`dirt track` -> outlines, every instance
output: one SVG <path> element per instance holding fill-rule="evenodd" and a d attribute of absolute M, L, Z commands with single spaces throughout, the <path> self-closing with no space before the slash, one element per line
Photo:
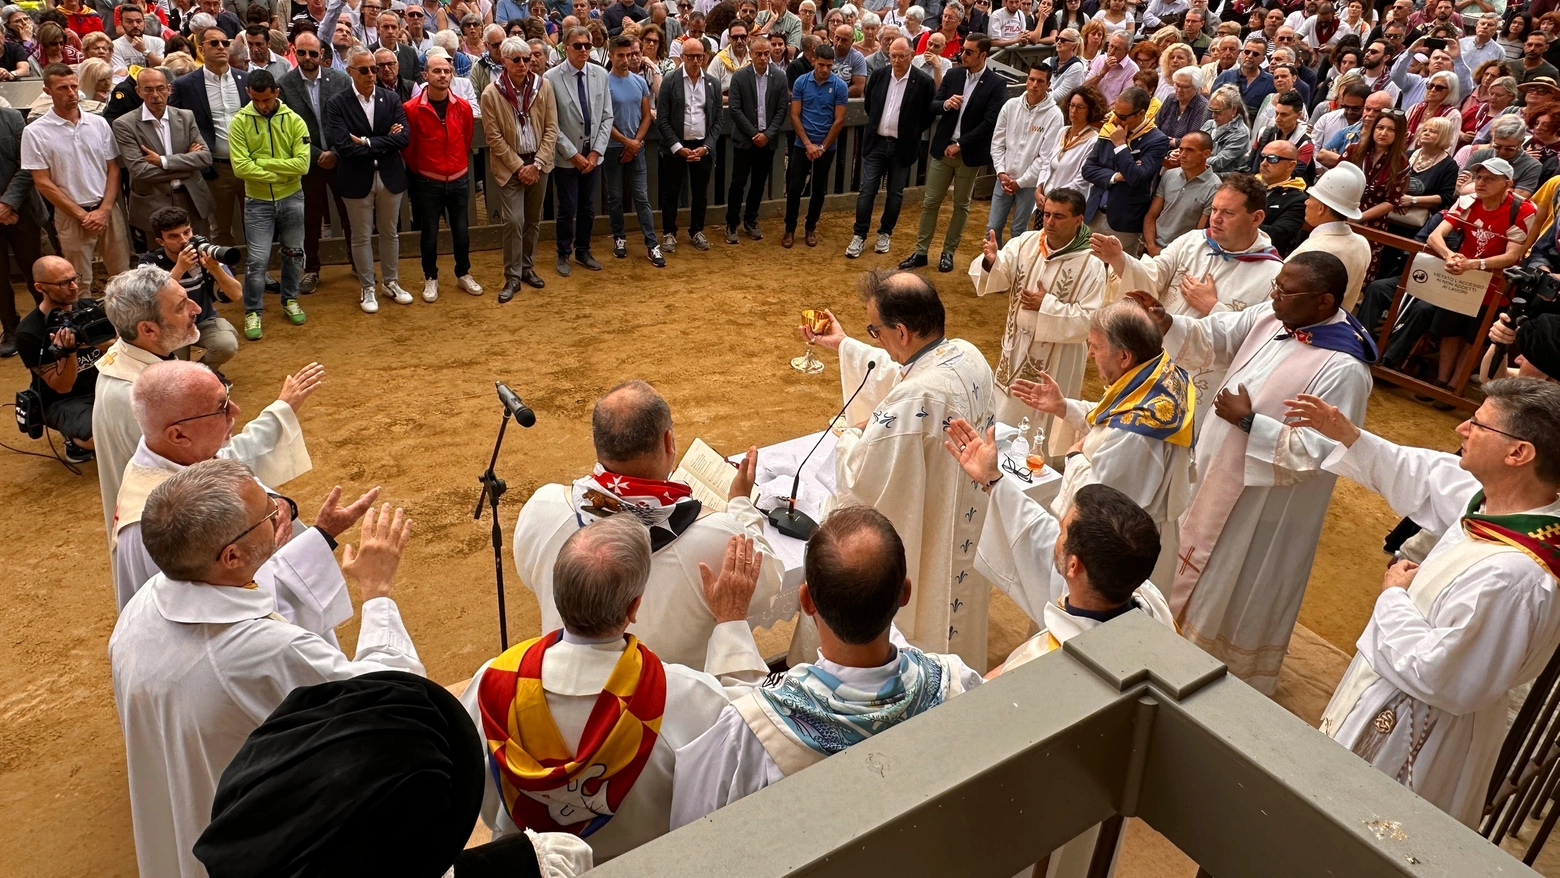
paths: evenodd
<path fill-rule="evenodd" d="M 225 370 L 247 418 L 273 399 L 285 374 L 314 359 L 328 365 L 328 381 L 301 413 L 316 469 L 283 489 L 311 514 L 333 483 L 355 491 L 383 484 L 385 500 L 405 506 L 418 523 L 396 596 L 431 676 L 444 684 L 466 678 L 498 649 L 488 524 L 471 520 L 479 473 L 486 467 L 500 410 L 491 383 L 501 378 L 522 395 L 538 416 L 535 429 L 510 432 L 498 470 L 510 486 L 503 505 L 511 635 L 532 635 L 538 627 L 535 599 L 514 578 L 507 537 L 523 500 L 540 484 L 574 477 L 590 467 L 589 408 L 603 391 L 630 376 L 648 379 L 669 399 L 683 448 L 697 435 L 723 451 L 772 443 L 820 426 L 841 402 L 836 360 L 820 378 L 802 378 L 786 365 L 803 347 L 794 330 L 802 307 L 830 306 L 854 335 L 864 334 L 865 318 L 853 288 L 861 269 L 898 262 L 913 241 L 916 206 L 907 204 L 893 254 L 846 261 L 849 217 L 825 215 L 818 248 L 781 249 L 779 222 L 766 221 L 767 240 L 699 253 L 684 241 L 666 270 L 654 270 L 633 245 L 627 262 L 612 260 L 608 241 L 595 242 L 607 269 L 557 278 L 545 239 L 537 262 L 549 285 L 499 308 L 494 295 L 502 280 L 497 252 L 478 254 L 473 272 L 489 291 L 475 299 L 456 291 L 445 259 L 445 290 L 438 304 L 384 305 L 374 317 L 358 311 L 355 284 L 344 267 L 328 267 L 320 291 L 301 300 L 310 317 L 305 327 L 288 326 L 271 298 L 263 342 L 246 344 Z M 0 610 L 0 876 L 135 875 L 121 735 L 113 705 L 105 647 L 116 618 L 93 467 L 80 479 L 39 458 L 0 454 L 0 537 L 8 579 Z M 1380 588 L 1382 535 L 1398 520 L 1376 496 L 1340 481 L 1300 622 L 1349 653 Z M 956 274 L 932 273 L 949 309 L 949 331 L 994 355 L 1006 307 L 1000 299 L 976 300 L 963 270 L 974 254 L 987 206 L 975 204 Z M 1395 441 L 1454 449 L 1456 419 L 1387 389 L 1373 395 L 1367 426 Z M 992 654 L 1005 655 L 1028 626 L 1010 603 L 994 602 Z M 26 383 L 18 359 L 0 362 L 6 388 Z M 48 447 L 8 431 L 6 444 L 46 452 Z M 779 649 L 784 631 L 760 638 L 767 652 Z M 400 265 L 407 280 L 421 276 L 415 258 Z M 355 641 L 355 622 L 339 632 L 345 645 Z M 234 304 L 224 314 L 239 323 Z"/>

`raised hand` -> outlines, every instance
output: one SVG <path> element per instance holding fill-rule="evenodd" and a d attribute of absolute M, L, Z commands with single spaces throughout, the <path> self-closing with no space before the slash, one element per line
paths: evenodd
<path fill-rule="evenodd" d="M 990 428 L 984 438 L 973 426 L 963 419 L 954 419 L 945 430 L 949 438 L 944 441 L 944 446 L 970 477 L 984 486 L 994 482 L 1000 475 L 995 438 L 995 427 Z"/>
<path fill-rule="evenodd" d="M 1355 425 L 1335 407 L 1328 404 L 1318 396 L 1303 393 L 1293 400 L 1285 400 L 1286 412 L 1286 422 L 1292 426 L 1307 427 L 1349 448 L 1357 441 L 1361 434 L 1359 427 Z"/>
<path fill-rule="evenodd" d="M 343 507 L 338 505 L 342 495 L 341 486 L 334 486 L 315 517 L 315 525 L 332 538 L 335 539 L 362 518 L 379 496 L 381 489 L 378 485 L 362 495 L 349 506 Z"/>
<path fill-rule="evenodd" d="M 749 448 L 741 464 L 738 465 L 738 471 L 731 484 L 728 493 L 728 500 L 750 497 L 756 479 L 757 445 Z"/>
<path fill-rule="evenodd" d="M 765 556 L 754 549 L 754 542 L 749 536 L 735 535 L 729 539 L 719 574 L 702 562 L 698 565 L 706 602 L 718 623 L 746 620 Z"/>
<path fill-rule="evenodd" d="M 838 351 L 842 342 L 846 339 L 846 335 L 840 323 L 831 312 L 826 309 L 824 313 L 829 317 L 829 325 L 823 333 L 814 333 L 810 326 L 801 326 L 800 329 L 803 339 L 809 343 L 816 344 L 833 351 Z"/>
<path fill-rule="evenodd" d="M 1049 374 L 1042 371 L 1038 383 L 1020 379 L 1012 382 L 1008 390 L 1011 395 L 1038 411 L 1058 417 L 1066 417 L 1066 401 L 1061 392 L 1059 386 Z"/>
<path fill-rule="evenodd" d="M 296 413 L 302 405 L 323 382 L 325 374 L 324 366 L 316 362 L 312 362 L 299 371 L 287 376 L 278 400 L 287 403 Z"/>
<path fill-rule="evenodd" d="M 394 576 L 411 533 L 412 521 L 404 516 L 404 510 L 398 507 L 391 513 L 390 505 L 386 502 L 377 512 L 371 508 L 364 513 L 359 547 L 346 544 L 341 567 L 343 575 L 359 584 L 362 600 L 390 596 Z"/>

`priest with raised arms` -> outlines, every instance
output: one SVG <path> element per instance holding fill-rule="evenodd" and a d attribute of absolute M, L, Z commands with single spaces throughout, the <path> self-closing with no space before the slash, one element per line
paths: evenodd
<path fill-rule="evenodd" d="M 836 318 L 823 335 L 803 326 L 803 338 L 839 353 L 844 398 L 848 399 L 865 380 L 865 387 L 846 411 L 848 427 L 840 436 L 836 453 L 836 493 L 831 506 L 869 505 L 887 516 L 906 548 L 908 577 L 916 583 L 916 593 L 895 619 L 909 643 L 926 652 L 954 652 L 973 668 L 986 667 L 989 588 L 974 572 L 973 562 L 986 508 L 985 496 L 941 450 L 947 424 L 957 418 L 988 426 L 994 424 L 992 373 L 979 349 L 969 342 L 945 337 L 945 310 L 933 284 L 910 271 L 870 271 L 864 277 L 861 294 L 867 310 L 867 333 L 883 346 L 877 349 L 848 336 Z"/>
<path fill-rule="evenodd" d="M 715 570 L 700 564 L 702 595 L 717 619 L 701 672 L 660 658 L 651 644 L 627 632 L 645 606 L 653 564 L 650 532 L 632 515 L 602 517 L 569 534 L 558 554 L 552 583 L 563 627 L 517 645 L 481 667 L 461 698 L 477 728 L 490 771 L 481 814 L 496 839 L 521 831 L 570 833 L 590 843 L 598 865 L 670 831 L 676 749 L 706 733 L 732 698 L 763 681 L 768 672 L 745 619 L 764 561 L 748 537 L 732 536 Z"/>
<path fill-rule="evenodd" d="M 1335 443 L 1313 429 L 1289 422 L 1284 401 L 1308 392 L 1340 408 L 1352 421 L 1363 419 L 1372 384 L 1369 366 L 1376 358 L 1375 346 L 1359 322 L 1340 307 L 1347 289 L 1347 271 L 1337 256 L 1311 251 L 1293 256 L 1270 285 L 1271 303 L 1197 319 L 1169 315 L 1147 295 L 1129 292 L 1158 320 L 1168 353 L 1184 368 L 1228 370 L 1197 441 L 1198 478 L 1193 499 L 1180 521 L 1179 548 L 1169 600 L 1183 636 L 1226 664 L 1233 673 L 1266 695 L 1274 692 L 1307 583 L 1336 477 L 1321 467 Z"/>
<path fill-rule="evenodd" d="M 873 508 L 853 506 L 836 509 L 807 542 L 799 600 L 802 611 L 816 623 L 820 644 L 815 661 L 793 665 L 775 685 L 755 689 L 724 708 L 710 730 L 678 751 L 671 819 L 673 829 L 694 821 L 918 715 L 981 683 L 980 675 L 957 656 L 929 653 L 901 643 L 894 628 L 895 613 L 912 600 L 913 586 L 907 575 L 906 548 L 888 518 Z"/>
<path fill-rule="evenodd" d="M 1037 382 L 1015 382 L 1014 393 L 1041 411 L 1060 419 L 1054 432 L 1067 446 L 1065 475 L 1051 509 L 1056 516 L 1065 517 L 1077 492 L 1089 484 L 1104 484 L 1124 493 L 1150 515 L 1160 535 L 1160 558 L 1152 573 L 1156 581 L 1171 582 L 1177 551 L 1177 522 L 1190 501 L 1194 468 L 1192 450 L 1195 392 L 1188 373 L 1175 364 L 1162 349 L 1162 336 L 1155 322 L 1136 301 L 1123 300 L 1097 311 L 1090 323 L 1087 346 L 1107 391 L 1097 404 L 1064 398 L 1058 383 L 1043 372 Z"/>
<path fill-rule="evenodd" d="M 1123 253 L 1120 240 L 1108 235 L 1094 234 L 1091 238 L 1092 252 L 1106 263 L 1124 291 L 1144 290 L 1170 314 L 1195 318 L 1218 312 L 1238 311 L 1266 302 L 1271 282 L 1283 265 L 1283 259 L 1260 227 L 1265 216 L 1266 188 L 1256 177 L 1242 173 L 1230 173 L 1213 196 L 1206 228 L 1188 231 L 1171 242 L 1158 256 L 1137 258 Z M 1201 407 L 1198 413 L 1200 420 L 1223 380 L 1223 369 L 1213 368 L 1192 369 L 1188 363 L 1181 363 L 1191 371 Z"/>
<path fill-rule="evenodd" d="M 1374 491 L 1439 539 L 1420 565 L 1402 559 L 1389 568 L 1354 657 L 1323 716 L 1320 730 L 1472 829 L 1478 827 L 1488 786 L 1509 724 L 1507 691 L 1536 679 L 1560 643 L 1560 603 L 1557 599 L 1560 547 L 1560 387 L 1546 380 L 1518 376 L 1485 383 L 1483 404 L 1455 430 L 1462 440 L 1461 455 L 1395 445 L 1354 425 L 1360 421 L 1312 394 L 1299 395 L 1287 403 L 1291 419 L 1338 442 L 1323 467 Z"/>
<path fill-rule="evenodd" d="M 757 448 L 751 448 L 732 481 L 726 512 L 709 512 L 693 497 L 689 485 L 669 479 L 677 465 L 677 445 L 670 408 L 664 398 L 648 383 L 634 379 L 612 389 L 597 402 L 592 413 L 592 434 L 597 463 L 591 472 L 569 484 L 547 484 L 538 489 L 522 508 L 514 531 L 513 556 L 520 577 L 537 597 L 543 631 L 559 630 L 564 622 L 555 600 L 554 563 L 566 538 L 596 520 L 626 512 L 648 529 L 653 553 L 645 598 L 629 631 L 653 646 L 660 659 L 702 671 L 705 667 L 706 648 L 719 621 L 706 599 L 699 570 L 702 564 L 718 570 L 730 539 L 740 534 L 754 540 L 759 550 L 773 556 L 762 535 L 763 517 L 749 500 L 757 461 Z M 748 614 L 756 619 L 764 616 L 781 587 L 781 564 L 764 565 Z"/>
<path fill-rule="evenodd" d="M 134 595 L 118 618 L 108 648 L 115 700 L 125 741 L 135 851 L 140 875 L 199 877 L 207 873 L 191 851 L 210 819 L 219 776 L 247 738 L 294 688 L 386 670 L 425 673 L 392 595 L 394 576 L 410 534 L 411 522 L 387 506 L 365 512 L 360 544 L 345 546 L 341 573 L 360 586 L 362 605 L 355 658 L 348 660 L 339 647 L 277 615 L 275 598 L 255 585 L 257 574 L 276 549 L 275 529 L 286 507 L 265 492 L 249 469 L 238 461 L 218 459 L 199 462 L 169 477 L 149 494 L 141 520 L 143 540 L 161 571 Z"/>
<path fill-rule="evenodd" d="M 1083 220 L 1087 200 L 1078 191 L 1060 186 L 1045 193 L 1040 204 L 1043 230 L 1025 232 L 999 248 L 995 231 L 989 231 L 981 253 L 968 268 L 977 296 L 1009 294 L 1007 317 L 994 376 L 994 415 L 1000 423 L 1017 426 L 1024 418 L 1039 422 L 1049 439 L 1052 435 L 1051 418 L 1011 394 L 1014 381 L 1037 381 L 1042 371 L 1054 377 L 1066 397 L 1076 398 L 1081 391 L 1086 365 L 1085 341 L 1091 316 L 1106 302 L 1106 266 L 1090 249 L 1090 230 Z M 1049 441 L 1048 455 L 1059 456 L 1068 446 Z"/>
<path fill-rule="evenodd" d="M 172 359 L 149 365 L 131 388 L 131 401 L 142 435 L 121 482 L 115 517 L 114 575 L 119 609 L 160 569 L 145 546 L 140 523 L 147 498 L 156 487 L 190 465 L 217 458 L 233 459 L 232 431 L 242 411 L 217 376 L 205 365 Z M 374 488 L 348 507 L 340 507 L 341 488 L 332 489 L 310 529 L 297 522 L 290 500 L 285 503 L 288 514 L 274 521 L 278 549 L 256 574 L 256 585 L 274 596 L 278 612 L 289 621 L 335 643 L 334 627 L 351 617 L 353 609 L 334 553 L 337 537 L 356 522 L 377 498 L 380 489 Z M 299 391 L 304 398 L 318 385 L 310 383 Z"/>

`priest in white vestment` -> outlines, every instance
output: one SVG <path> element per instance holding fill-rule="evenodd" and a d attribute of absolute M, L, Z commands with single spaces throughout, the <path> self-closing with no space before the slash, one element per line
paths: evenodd
<path fill-rule="evenodd" d="M 1014 391 L 1040 410 L 1060 418 L 1055 434 L 1067 447 L 1065 475 L 1052 506 L 1053 515 L 1064 519 L 1077 491 L 1088 484 L 1104 484 L 1124 493 L 1150 514 L 1160 535 L 1160 558 L 1152 573 L 1156 581 L 1171 582 L 1177 553 L 1178 519 L 1191 500 L 1193 473 L 1192 445 L 1195 392 L 1188 373 L 1176 365 L 1163 350 L 1161 330 L 1137 302 L 1121 300 L 1095 313 L 1086 344 L 1107 389 L 1104 398 L 1097 404 L 1064 398 L 1057 383 L 1044 374 L 1040 382 L 1015 383 Z"/>
<path fill-rule="evenodd" d="M 123 609 L 135 592 L 160 571 L 141 538 L 140 520 L 148 495 L 168 477 L 195 463 L 219 457 L 243 461 L 287 441 L 302 444 L 302 435 L 291 407 L 281 401 L 269 407 L 285 431 L 256 430 L 235 442 L 231 430 L 242 411 L 213 371 L 199 364 L 173 359 L 151 364 L 132 387 L 132 406 L 143 434 L 122 481 L 115 515 L 114 574 L 119 609 Z M 352 606 L 334 554 L 335 538 L 357 521 L 378 495 L 375 489 L 344 510 L 336 505 L 341 492 L 337 487 L 322 507 L 314 528 L 306 529 L 289 516 L 276 524 L 277 550 L 256 575 L 257 585 L 277 598 L 278 612 L 291 622 L 336 644 L 333 628 L 352 616 Z"/>
<path fill-rule="evenodd" d="M 718 568 L 732 536 L 742 535 L 754 540 L 761 551 L 774 557 L 762 534 L 764 517 L 749 500 L 756 467 L 756 449 L 752 449 L 732 481 L 725 512 L 712 512 L 693 496 L 689 485 L 669 478 L 677 465 L 677 446 L 669 405 L 648 383 L 635 380 L 617 386 L 598 401 L 591 417 L 597 464 L 592 472 L 569 485 L 548 483 L 537 490 L 522 508 L 515 529 L 512 554 L 522 582 L 537 596 L 543 631 L 556 631 L 564 624 L 554 599 L 553 564 L 565 539 L 592 521 L 621 512 L 631 513 L 649 528 L 653 553 L 650 576 L 636 621 L 628 627 L 664 661 L 704 671 L 706 649 L 718 623 L 703 591 L 700 564 Z M 781 588 L 782 565 L 765 564 L 748 615 L 755 619 L 764 617 Z"/>
<path fill-rule="evenodd" d="M 200 309 L 168 273 L 150 264 L 117 275 L 107 284 L 104 308 L 119 337 L 98 362 L 99 375 L 93 405 L 93 436 L 107 540 L 112 553 L 115 534 L 113 516 L 124 471 L 135 452 L 141 433 L 131 407 L 131 386 L 148 365 L 171 358 L 175 351 L 199 341 L 199 331 L 194 325 Z M 323 367 L 313 363 L 286 379 L 277 403 L 261 412 L 234 441 L 237 448 L 255 450 L 241 456 L 265 485 L 277 487 L 313 468 L 302 442 L 278 441 L 271 437 L 297 437 L 296 422 L 278 411 L 278 403 L 289 407 L 294 415 L 323 377 Z"/>
<path fill-rule="evenodd" d="M 802 611 L 815 621 L 820 643 L 816 662 L 793 665 L 776 684 L 751 691 L 723 709 L 711 730 L 677 751 L 671 825 L 675 830 L 924 712 L 981 683 L 980 675 L 957 656 L 928 653 L 897 641 L 894 615 L 912 599 L 912 582 L 907 576 L 907 549 L 885 514 L 866 506 L 848 506 L 834 511 L 808 541 L 799 599 Z"/>
<path fill-rule="evenodd" d="M 980 351 L 969 342 L 944 336 L 945 313 L 935 288 L 923 276 L 905 272 L 867 273 L 862 292 L 868 317 L 867 332 L 883 346 L 877 349 L 847 336 L 833 314 L 827 332 L 821 335 L 804 326 L 803 338 L 839 353 L 844 398 L 861 391 L 846 409 L 847 427 L 839 438 L 836 453 L 836 493 L 831 506 L 870 505 L 888 517 L 906 546 L 909 578 L 917 585 L 913 598 L 899 613 L 895 622 L 910 644 L 925 652 L 956 652 L 971 668 L 986 668 L 988 586 L 974 573 L 973 561 L 986 507 L 986 497 L 941 450 L 947 424 L 960 417 L 974 424 L 994 425 L 992 373 Z"/>
<path fill-rule="evenodd" d="M 1485 402 L 1456 429 L 1463 441 L 1461 456 L 1392 444 L 1358 428 L 1336 408 L 1308 395 L 1292 403 L 1289 415 L 1340 443 L 1324 461 L 1325 468 L 1381 494 L 1396 512 L 1409 517 L 1439 539 L 1420 565 L 1401 560 L 1388 569 L 1370 620 L 1357 643 L 1358 650 L 1324 714 L 1319 729 L 1469 827 L 1477 830 L 1491 776 L 1509 725 L 1507 691 L 1535 680 L 1560 643 L 1560 603 L 1557 599 L 1560 544 L 1560 387 L 1535 378 L 1506 378 L 1484 384 Z"/>
<path fill-rule="evenodd" d="M 1008 311 L 1002 339 L 1002 351 L 994 369 L 994 415 L 1000 423 L 1017 426 L 1026 418 L 1044 430 L 1048 439 L 1046 454 L 1056 458 L 1069 446 L 1051 441 L 1052 419 L 1012 395 L 1009 389 L 1014 380 L 1036 381 L 1044 371 L 1058 382 L 1065 397 L 1076 398 L 1081 391 L 1086 365 L 1085 343 L 1091 316 L 1107 302 L 1106 267 L 1090 250 L 1090 229 L 1083 221 L 1087 199 L 1075 190 L 1061 187 L 1047 191 L 1042 204 L 1043 231 L 1026 231 L 998 249 L 995 232 L 989 232 L 982 253 L 968 268 L 977 296 L 1009 293 Z"/>
<path fill-rule="evenodd" d="M 1226 664 L 1231 672 L 1265 694 L 1272 695 L 1304 593 L 1336 477 L 1320 467 L 1335 443 L 1313 430 L 1287 423 L 1284 401 L 1309 392 L 1339 407 L 1352 420 L 1363 419 L 1372 384 L 1368 365 L 1377 357 L 1374 345 L 1360 323 L 1339 307 L 1347 285 L 1347 271 L 1335 255 L 1312 252 L 1292 257 L 1272 285 L 1272 304 L 1195 319 L 1167 316 L 1145 296 L 1140 299 L 1166 330 L 1165 349 L 1186 369 L 1213 368 L 1229 371 L 1197 439 L 1198 477 L 1192 502 L 1180 520 L 1178 556 L 1169 598 L 1183 636 Z"/>
<path fill-rule="evenodd" d="M 1228 174 L 1212 200 L 1207 229 L 1187 231 L 1154 257 L 1135 258 L 1124 254 L 1118 239 L 1096 233 L 1092 238 L 1093 252 L 1107 264 L 1124 291 L 1147 291 L 1171 315 L 1198 318 L 1217 312 L 1237 311 L 1266 302 L 1272 282 L 1284 261 L 1260 227 L 1265 215 L 1266 187 L 1255 177 L 1242 173 Z M 1207 408 L 1224 379 L 1223 369 L 1212 365 L 1196 367 L 1178 360 L 1191 373 L 1198 398 L 1198 430 L 1205 424 Z"/>
<path fill-rule="evenodd" d="M 198 463 L 170 477 L 150 495 L 142 519 L 143 538 L 160 570 L 131 600 L 119 617 L 108 645 L 115 699 L 125 740 L 136 858 L 141 875 L 197 877 L 207 874 L 191 850 L 210 819 L 214 793 L 223 770 L 248 736 L 296 687 L 386 670 L 425 672 L 391 595 L 393 579 L 411 524 L 387 506 L 365 513 L 361 548 L 345 547 L 342 572 L 361 586 L 362 616 L 355 659 L 349 661 L 339 648 L 278 616 L 273 596 L 253 586 L 256 574 L 275 549 L 275 521 L 284 511 L 241 462 L 217 459 Z"/>
<path fill-rule="evenodd" d="M 461 698 L 478 730 L 490 770 L 481 814 L 494 839 L 523 830 L 576 834 L 591 845 L 598 865 L 669 832 L 677 749 L 708 731 L 731 700 L 762 682 L 768 673 L 745 619 L 765 561 L 749 537 L 733 536 L 714 569 L 703 566 L 701 587 L 716 621 L 700 671 L 660 659 L 653 646 L 626 632 L 643 607 L 653 563 L 648 531 L 631 517 L 605 517 L 571 533 L 560 549 L 552 581 L 563 627 L 517 645 L 481 667 Z"/>

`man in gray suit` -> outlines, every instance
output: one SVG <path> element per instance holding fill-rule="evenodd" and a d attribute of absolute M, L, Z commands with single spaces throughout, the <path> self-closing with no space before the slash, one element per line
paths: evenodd
<path fill-rule="evenodd" d="M 577 262 L 591 271 L 601 270 L 601 265 L 590 253 L 590 239 L 594 218 L 594 206 L 600 174 L 599 163 L 610 142 L 613 120 L 613 110 L 606 68 L 590 62 L 591 38 L 586 28 L 576 26 L 565 30 L 562 40 L 566 53 L 565 61 L 548 70 L 545 75 L 555 96 L 558 119 L 554 170 L 557 252 L 557 273 L 568 277 L 571 271 L 569 257 L 572 251 Z"/>
<path fill-rule="evenodd" d="M 294 45 L 298 66 L 278 79 L 281 101 L 303 118 L 309 130 L 312 163 L 310 170 L 302 179 L 305 200 L 304 273 L 300 279 L 299 293 L 312 293 L 318 284 L 320 268 L 319 250 L 322 228 L 327 211 L 327 197 L 334 197 L 343 239 L 351 241 L 351 229 L 345 204 L 336 188 L 337 155 L 328 140 L 322 120 L 325 108 L 334 96 L 353 90 L 352 80 L 346 74 L 322 64 L 321 43 L 315 35 L 304 32 L 295 36 Z"/>
<path fill-rule="evenodd" d="M 41 226 L 47 222 L 44 202 L 34 187 L 31 173 L 21 168 L 21 140 L 25 122 L 23 115 L 15 109 L 0 107 L 0 358 L 17 355 L 16 330 L 20 320 L 10 283 L 11 271 L 7 252 L 17 260 L 28 291 L 36 305 L 42 298 L 34 284 L 33 265 L 41 256 Z"/>
<path fill-rule="evenodd" d="M 215 204 L 202 172 L 212 165 L 212 155 L 205 145 L 191 111 L 168 106 L 170 86 L 161 68 L 141 69 L 136 79 L 136 91 L 143 101 L 140 111 L 122 115 L 112 123 L 117 150 L 130 178 L 129 218 L 132 225 L 146 233 L 149 241 L 156 236 L 151 221 L 152 214 L 163 207 L 180 207 L 186 211 L 197 234 L 208 235 Z"/>
<path fill-rule="evenodd" d="M 758 210 L 771 169 L 781 130 L 789 110 L 790 92 L 785 73 L 779 64 L 771 63 L 772 43 L 785 44 L 783 33 L 776 32 L 770 35 L 757 34 L 751 50 L 752 63 L 733 73 L 728 95 L 729 111 L 734 129 L 731 138 L 733 155 L 726 214 L 726 244 L 737 244 L 739 218 L 743 229 L 754 241 L 763 237 L 757 224 Z M 744 187 L 747 192 L 746 212 L 742 211 Z"/>
<path fill-rule="evenodd" d="M 709 185 L 714 164 L 714 152 L 721 125 L 721 92 L 718 80 L 704 72 L 707 48 L 700 40 L 684 40 L 681 71 L 665 78 L 656 100 L 656 123 L 660 141 L 661 161 L 662 251 L 668 253 L 676 250 L 677 209 L 684 179 L 688 179 L 691 196 L 689 239 L 698 250 L 708 250 L 710 245 L 703 232 Z"/>

